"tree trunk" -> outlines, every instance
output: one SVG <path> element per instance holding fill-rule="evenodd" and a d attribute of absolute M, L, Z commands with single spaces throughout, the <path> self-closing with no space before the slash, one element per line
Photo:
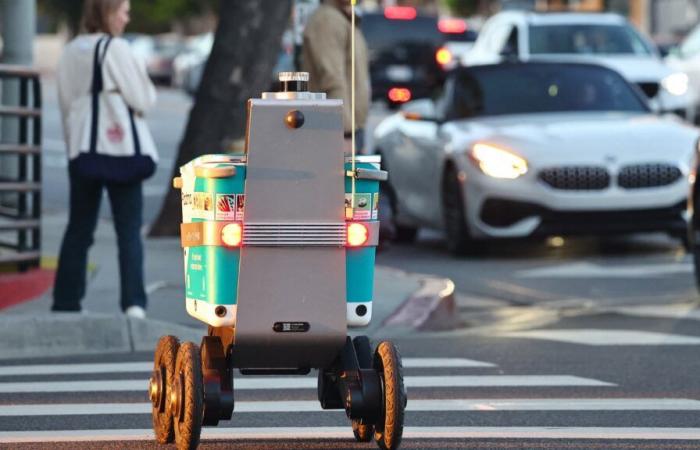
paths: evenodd
<path fill-rule="evenodd" d="M 249 98 L 256 97 L 269 88 L 273 69 L 280 49 L 282 34 L 290 18 L 291 0 L 221 0 L 219 21 L 211 54 L 206 64 L 201 81 L 172 173 L 172 177 L 179 176 L 179 167 L 200 155 L 230 151 L 235 143 L 244 137 L 246 125 L 246 103 Z M 179 234 L 181 215 L 180 192 L 170 187 L 158 216 L 150 231 L 150 236 L 175 236 Z"/>

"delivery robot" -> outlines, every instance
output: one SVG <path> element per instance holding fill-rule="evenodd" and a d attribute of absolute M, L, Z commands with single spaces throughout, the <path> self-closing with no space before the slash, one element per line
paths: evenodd
<path fill-rule="evenodd" d="M 183 217 L 181 241 L 184 252 L 187 313 L 209 325 L 200 345 L 190 342 L 180 343 L 175 336 L 162 336 L 157 345 L 149 387 L 154 431 L 158 443 L 176 442 L 178 449 L 197 448 L 202 426 L 216 426 L 220 420 L 230 420 L 234 409 L 234 368 L 242 375 L 303 375 L 318 369 L 318 398 L 322 409 L 345 409 L 357 441 L 375 441 L 381 449 L 396 449 L 400 446 L 406 401 L 400 354 L 392 343 L 384 340 L 372 351 L 367 336 L 348 337 L 347 327 L 367 325 L 371 319 L 375 256 L 379 230 L 378 214 L 379 182 L 388 177 L 379 167 L 379 156 L 345 156 L 343 149 L 342 101 L 326 99 L 325 94 L 308 92 L 308 73 L 293 72 L 280 74 L 282 90 L 249 100 L 245 154 L 236 155 L 206 155 L 183 166 L 173 185 L 181 190 Z"/>

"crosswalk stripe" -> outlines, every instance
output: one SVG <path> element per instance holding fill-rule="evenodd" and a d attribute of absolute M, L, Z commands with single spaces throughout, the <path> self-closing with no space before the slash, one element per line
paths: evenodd
<path fill-rule="evenodd" d="M 666 305 L 648 305 L 650 306 L 636 305 L 633 307 L 624 307 L 612 308 L 607 311 L 631 316 L 657 318 L 679 319 L 696 320 L 700 320 L 700 311 L 695 304 L 686 304 Z"/>
<path fill-rule="evenodd" d="M 404 382 L 407 387 L 492 387 L 573 386 L 616 386 L 614 384 L 593 379 L 567 375 L 468 375 L 466 376 L 410 376 L 404 378 Z M 87 380 L 83 381 L 33 382 L 12 382 L 0 383 L 0 393 L 81 392 L 103 392 L 145 391 L 147 386 L 147 380 Z M 266 389 L 317 389 L 317 379 L 310 377 L 268 377 L 252 378 L 240 377 L 235 379 L 235 389 L 239 390 Z"/>
<path fill-rule="evenodd" d="M 640 279 L 677 274 L 691 273 L 693 269 L 692 263 L 684 263 L 674 262 L 663 264 L 648 264 L 607 266 L 584 262 L 578 263 L 562 264 L 532 269 L 520 270 L 515 273 L 516 278 L 633 278 Z"/>
<path fill-rule="evenodd" d="M 700 428 L 627 427 L 432 427 L 405 427 L 403 434 L 404 439 L 482 439 L 486 438 L 507 439 L 562 439 L 603 440 L 700 440 Z M 113 429 L 111 430 L 63 430 L 39 431 L 0 432 L 0 443 L 74 442 L 137 441 L 150 441 L 155 438 L 151 429 Z M 307 439 L 354 439 L 350 426 L 344 427 L 274 427 L 246 428 L 206 428 L 202 430 L 202 439 L 227 439 L 231 440 L 242 439 L 298 440 Z"/>
<path fill-rule="evenodd" d="M 85 374 L 110 373 L 126 373 L 151 372 L 153 368 L 153 362 L 138 362 L 67 364 L 18 365 L 0 367 L 0 376 L 27 375 Z M 462 368 L 495 367 L 496 364 L 463 358 L 403 358 L 403 367 L 408 368 Z"/>
<path fill-rule="evenodd" d="M 654 346 L 663 345 L 700 345 L 700 337 L 633 330 L 612 329 L 543 329 L 539 330 L 531 330 L 501 333 L 498 336 L 514 338 L 524 338 L 557 341 L 577 344 L 597 346 L 642 345 Z"/>
<path fill-rule="evenodd" d="M 475 412 L 492 411 L 695 411 L 700 410 L 700 401 L 689 399 L 648 398 L 598 399 L 563 398 L 559 399 L 426 399 L 408 400 L 407 411 L 427 412 L 434 411 L 471 411 Z M 151 414 L 151 403 L 136 403 L 33 404 L 27 405 L 3 405 L 0 411 L 0 417 L 33 416 L 102 415 L 135 414 Z M 240 401 L 235 403 L 235 413 L 258 413 L 323 412 L 318 401 Z"/>

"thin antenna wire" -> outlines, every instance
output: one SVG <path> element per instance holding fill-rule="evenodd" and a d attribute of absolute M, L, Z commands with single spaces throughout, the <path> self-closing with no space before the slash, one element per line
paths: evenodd
<path fill-rule="evenodd" d="M 356 185 L 355 181 L 356 179 L 356 151 L 355 120 L 355 10 L 356 0 L 351 0 L 351 169 L 352 173 L 351 184 L 351 207 L 354 215 Z"/>

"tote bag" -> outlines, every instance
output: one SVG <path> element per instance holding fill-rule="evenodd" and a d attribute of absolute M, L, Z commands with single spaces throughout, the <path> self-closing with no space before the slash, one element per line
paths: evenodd
<path fill-rule="evenodd" d="M 99 39 L 95 47 L 93 65 L 93 73 L 91 89 L 91 111 L 86 117 L 87 122 L 83 126 L 89 129 L 88 148 L 81 151 L 69 164 L 69 170 L 78 176 L 99 181 L 122 184 L 139 182 L 152 176 L 157 165 L 149 155 L 142 154 L 140 134 L 149 132 L 146 126 L 137 127 L 134 111 L 118 92 L 104 92 L 104 87 L 102 66 L 112 36 L 106 36 Z M 149 134 L 146 139 L 153 140 Z"/>

